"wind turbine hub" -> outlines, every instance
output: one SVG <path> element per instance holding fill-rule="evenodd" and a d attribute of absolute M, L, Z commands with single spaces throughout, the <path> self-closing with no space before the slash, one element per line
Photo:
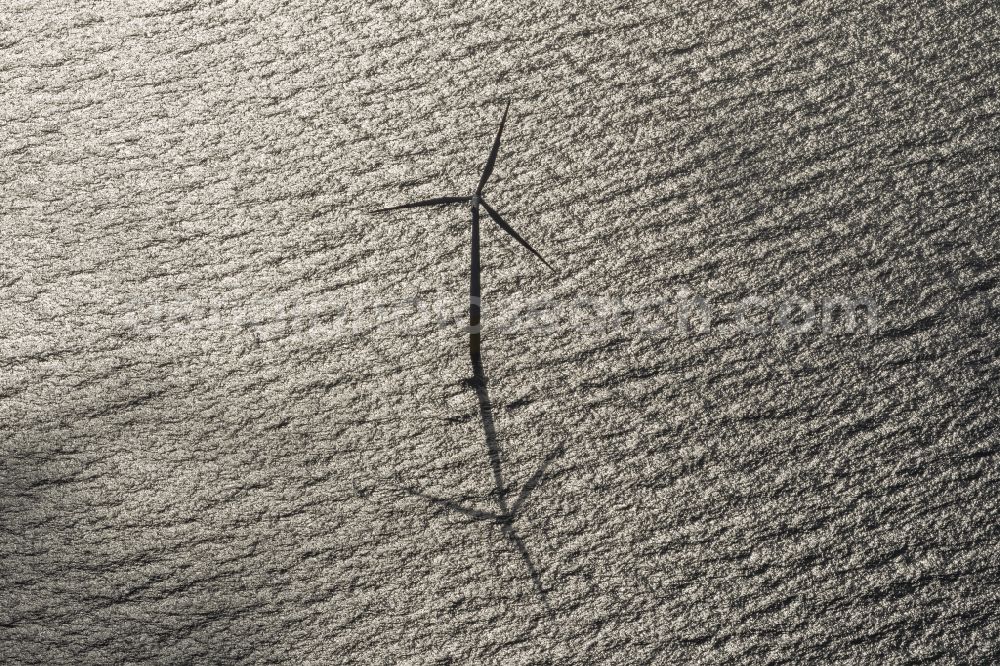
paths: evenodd
<path fill-rule="evenodd" d="M 481 198 L 478 193 L 471 195 L 469 202 L 471 207 L 475 207 L 479 206 L 481 202 Z"/>

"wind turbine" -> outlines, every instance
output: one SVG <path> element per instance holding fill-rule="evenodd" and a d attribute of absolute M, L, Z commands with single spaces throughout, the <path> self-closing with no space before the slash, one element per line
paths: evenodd
<path fill-rule="evenodd" d="M 491 150 L 474 193 L 470 196 L 445 196 L 428 199 L 373 211 L 379 213 L 412 208 L 459 204 L 465 204 L 471 207 L 472 234 L 471 255 L 470 303 L 469 314 L 470 353 L 474 361 L 480 357 L 481 341 L 480 309 L 481 297 L 480 226 L 480 207 L 482 206 L 498 226 L 539 259 L 551 270 L 556 271 L 525 239 L 521 237 L 501 215 L 483 197 L 483 192 L 494 169 L 510 104 L 509 100 L 506 106 Z"/>

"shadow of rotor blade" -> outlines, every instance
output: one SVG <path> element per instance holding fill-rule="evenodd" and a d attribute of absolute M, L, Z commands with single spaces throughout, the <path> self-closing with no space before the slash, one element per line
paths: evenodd
<path fill-rule="evenodd" d="M 501 143 L 501 139 L 510 105 L 510 101 L 508 101 L 504 111 L 498 131 L 488 159 L 486 163 L 479 183 L 477 187 L 476 193 L 481 194 L 485 186 L 493 171 Z"/>
<path fill-rule="evenodd" d="M 510 508 L 510 514 L 516 516 L 521 507 L 531 494 L 541 483 L 544 477 L 545 472 L 550 464 L 564 453 L 564 448 L 561 443 L 547 456 L 531 478 L 526 482 L 515 501 Z"/>
<path fill-rule="evenodd" d="M 370 212 L 374 213 L 380 213 L 403 209 L 443 205 L 460 203 L 464 203 L 468 201 L 468 197 L 448 196 L 450 197 L 440 197 L 414 202 L 392 207 L 375 209 Z"/>
<path fill-rule="evenodd" d="M 501 515 L 509 515 L 509 511 L 506 499 L 506 490 L 503 482 L 501 453 L 494 422 L 492 405 L 482 364 L 482 358 L 480 354 L 473 354 L 472 360 L 474 375 L 471 382 L 476 392 L 479 404 L 481 418 L 493 475 L 496 495 Z"/>
<path fill-rule="evenodd" d="M 540 599 L 548 614 L 552 615 L 552 610 L 548 603 L 547 594 L 542 584 L 541 577 L 523 541 L 511 523 L 506 523 L 500 526 L 504 534 L 514 545 L 524 562 L 532 581 L 535 592 Z"/>
<path fill-rule="evenodd" d="M 496 521 L 500 519 L 499 515 L 467 508 L 455 502 L 445 499 L 429 495 L 413 489 L 404 487 L 403 489 L 412 496 L 421 498 L 429 502 L 443 507 L 450 510 L 467 516 L 475 520 L 481 520 Z"/>
<path fill-rule="evenodd" d="M 500 227 L 524 247 L 532 253 L 550 269 L 555 272 L 554 268 L 523 238 L 503 219 L 500 214 L 485 201 L 481 200 L 483 207 L 485 207 L 488 213 Z"/>

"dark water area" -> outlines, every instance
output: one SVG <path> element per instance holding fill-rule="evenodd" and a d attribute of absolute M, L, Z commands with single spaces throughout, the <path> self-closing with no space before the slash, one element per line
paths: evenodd
<path fill-rule="evenodd" d="M 993 663 L 998 650 L 997 216 L 999 40 L 995 2 L 373 3 L 290 2 L 6 3 L 0 10 L 0 663 Z M 557 269 L 554 273 L 483 217 L 483 367 L 472 367 L 464 324 L 469 290 L 469 212 L 457 207 L 373 215 L 370 210 L 430 196 L 472 194 L 506 101 L 511 110 L 487 199 Z"/>

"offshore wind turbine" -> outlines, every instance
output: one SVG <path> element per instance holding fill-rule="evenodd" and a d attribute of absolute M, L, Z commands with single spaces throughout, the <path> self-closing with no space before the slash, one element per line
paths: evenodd
<path fill-rule="evenodd" d="M 471 251 L 470 304 L 469 311 L 470 352 L 474 361 L 480 357 L 481 343 L 481 272 L 480 249 L 480 207 L 484 208 L 498 226 L 539 259 L 551 270 L 556 271 L 483 197 L 483 193 L 495 166 L 510 105 L 508 100 L 491 150 L 474 193 L 470 196 L 443 196 L 375 210 L 378 213 L 412 208 L 459 204 L 470 205 L 472 230 Z"/>

